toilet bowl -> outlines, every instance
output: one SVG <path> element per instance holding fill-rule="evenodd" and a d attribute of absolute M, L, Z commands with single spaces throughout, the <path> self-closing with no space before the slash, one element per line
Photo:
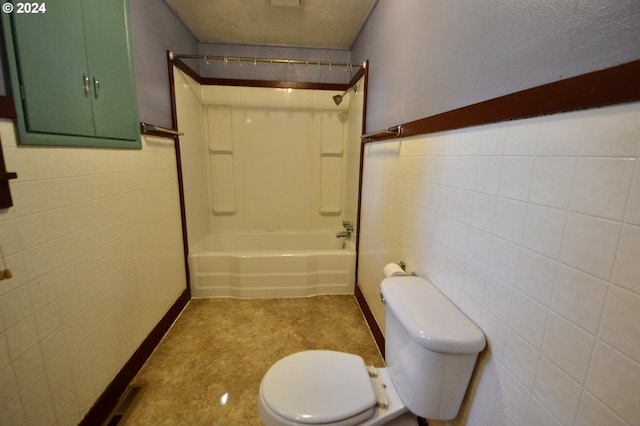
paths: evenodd
<path fill-rule="evenodd" d="M 359 356 L 341 352 L 322 350 L 297 352 L 280 360 L 272 366 L 262 380 L 258 402 L 260 414 L 264 424 L 268 426 L 297 425 L 326 425 L 337 426 L 394 424 L 389 422 L 395 419 L 401 424 L 415 425 L 415 416 L 408 412 L 394 388 L 386 368 L 377 369 L 366 366 L 364 360 Z M 403 414 L 408 415 L 401 420 Z"/>
<path fill-rule="evenodd" d="M 418 277 L 393 277 L 383 280 L 381 285 L 383 299 L 386 303 L 386 333 L 385 338 L 386 368 L 367 367 L 361 356 L 326 350 L 303 351 L 282 358 L 271 367 L 262 379 L 258 399 L 260 417 L 266 426 L 293 426 L 314 425 L 331 426 L 416 425 L 416 416 L 437 420 L 449 420 L 456 416 L 471 376 L 478 354 L 485 346 L 484 336 L 480 329 L 428 281 Z"/>

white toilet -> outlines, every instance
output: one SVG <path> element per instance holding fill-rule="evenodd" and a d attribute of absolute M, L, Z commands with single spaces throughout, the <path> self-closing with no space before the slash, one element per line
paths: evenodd
<path fill-rule="evenodd" d="M 436 420 L 447 420 L 456 417 L 479 353 L 485 346 L 485 339 L 481 330 L 427 280 L 413 276 L 387 277 L 381 284 L 383 300 L 386 304 L 386 331 L 385 336 L 386 368 L 367 368 L 362 358 L 356 355 L 332 351 L 305 351 L 290 355 L 276 362 L 263 377 L 258 402 L 261 419 L 266 426 L 287 425 L 388 425 L 415 424 L 415 416 Z M 413 423 L 406 423 L 409 416 Z"/>

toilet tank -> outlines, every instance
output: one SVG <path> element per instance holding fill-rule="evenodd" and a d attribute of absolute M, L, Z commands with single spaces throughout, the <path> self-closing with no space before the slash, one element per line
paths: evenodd
<path fill-rule="evenodd" d="M 432 284 L 424 278 L 409 276 L 384 278 L 381 285 L 382 295 L 386 303 L 385 356 L 389 374 L 403 402 L 411 412 L 426 419 L 447 420 L 456 417 L 466 390 L 478 356 L 485 346 L 485 338 L 481 330 Z"/>

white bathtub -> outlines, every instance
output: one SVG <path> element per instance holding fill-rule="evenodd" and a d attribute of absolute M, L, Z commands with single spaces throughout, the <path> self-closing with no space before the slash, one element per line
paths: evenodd
<path fill-rule="evenodd" d="M 191 293 L 194 298 L 215 297 L 260 298 L 301 297 L 325 294 L 353 294 L 355 279 L 355 250 L 350 242 L 344 243 L 344 238 L 336 238 L 336 232 L 323 232 L 307 232 L 221 233 L 208 235 L 193 248 L 188 256 L 191 281 Z"/>

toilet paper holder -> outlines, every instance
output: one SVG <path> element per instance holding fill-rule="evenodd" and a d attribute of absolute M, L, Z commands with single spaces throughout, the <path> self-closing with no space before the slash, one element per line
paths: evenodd
<path fill-rule="evenodd" d="M 402 269 L 402 271 L 406 272 L 406 264 L 404 261 L 400 261 L 396 264 Z M 381 291 L 380 293 L 380 297 L 382 304 L 386 305 L 386 301 Z M 413 271 L 409 274 L 407 275 L 411 276 L 417 276 L 417 274 Z"/>
<path fill-rule="evenodd" d="M 406 269 L 406 263 L 402 261 L 401 260 L 398 264 L 403 271 L 407 272 Z M 410 276 L 418 276 L 416 272 L 415 271 L 412 271 L 406 275 Z"/>
<path fill-rule="evenodd" d="M 406 272 L 406 263 L 403 261 L 399 261 L 397 264 L 403 272 Z M 380 294 L 381 303 L 386 306 L 386 300 L 383 295 L 381 291 Z M 389 266 L 388 264 L 387 266 Z"/>

